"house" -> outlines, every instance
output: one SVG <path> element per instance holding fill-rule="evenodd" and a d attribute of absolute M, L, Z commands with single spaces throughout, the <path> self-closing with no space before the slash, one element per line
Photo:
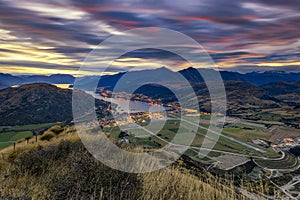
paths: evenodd
<path fill-rule="evenodd" d="M 295 140 L 293 138 L 287 137 L 288 138 L 283 138 L 283 142 L 293 142 Z"/>

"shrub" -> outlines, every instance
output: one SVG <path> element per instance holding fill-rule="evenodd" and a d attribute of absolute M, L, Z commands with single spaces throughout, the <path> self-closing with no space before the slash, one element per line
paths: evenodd
<path fill-rule="evenodd" d="M 45 140 L 50 141 L 54 136 L 55 138 L 55 134 L 51 132 L 47 132 L 43 134 L 40 138 L 40 140 L 45 141 Z"/>
<path fill-rule="evenodd" d="M 14 152 L 10 158 L 11 172 L 13 172 L 3 184 L 1 182 L 0 194 L 0 198 L 6 199 L 9 198 L 13 199 L 17 198 L 28 199 L 137 199 L 141 194 L 141 180 L 138 179 L 138 175 L 117 171 L 106 166 L 94 158 L 85 149 L 81 142 L 72 143 L 68 141 L 63 141 L 56 145 L 29 150 L 25 152 Z"/>
<path fill-rule="evenodd" d="M 64 131 L 64 127 L 62 126 L 57 125 L 52 127 L 47 131 L 50 131 L 57 135 L 58 135 Z"/>

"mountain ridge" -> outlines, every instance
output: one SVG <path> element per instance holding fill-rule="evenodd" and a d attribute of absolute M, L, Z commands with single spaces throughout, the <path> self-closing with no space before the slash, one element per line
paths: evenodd
<path fill-rule="evenodd" d="M 221 76 L 224 81 L 231 80 L 242 80 L 252 84 L 260 86 L 264 85 L 278 81 L 282 81 L 291 83 L 292 82 L 300 81 L 300 73 L 293 72 L 289 73 L 278 71 L 254 72 L 243 74 L 238 72 L 226 71 L 219 71 Z M 0 89 L 6 87 L 16 85 L 20 85 L 32 83 L 37 83 L 41 82 L 53 84 L 74 84 L 76 77 L 66 74 L 40 75 L 15 75 L 0 73 Z M 204 68 L 200 69 L 190 67 L 177 71 L 181 74 L 190 82 L 205 82 L 198 71 L 213 70 Z M 98 86 L 110 87 L 114 87 L 119 79 L 125 74 L 125 72 L 121 72 L 113 75 L 108 75 L 102 76 L 100 82 Z M 146 75 L 149 73 L 159 74 L 165 71 L 172 71 L 165 67 L 160 68 L 136 71 L 131 71 L 127 73 L 131 74 L 135 74 L 138 76 Z M 80 77 L 76 82 L 80 85 L 84 87 L 84 85 L 95 85 L 94 82 L 99 80 L 101 76 L 86 76 L 84 77 Z"/>

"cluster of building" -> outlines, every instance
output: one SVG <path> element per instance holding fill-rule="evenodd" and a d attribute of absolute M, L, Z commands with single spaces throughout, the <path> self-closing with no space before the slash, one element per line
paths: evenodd
<path fill-rule="evenodd" d="M 128 94 L 125 92 L 114 92 L 110 90 L 106 89 L 103 87 L 99 87 L 98 89 L 97 87 L 96 93 L 100 94 L 102 97 L 109 98 L 113 97 L 114 98 L 118 100 L 122 100 L 135 101 L 145 102 L 151 105 L 152 104 L 161 104 L 161 99 L 159 98 L 155 99 L 155 100 L 143 94 Z"/>
<path fill-rule="evenodd" d="M 298 146 L 300 146 L 300 136 L 296 137 L 287 137 L 280 139 L 279 140 L 279 144 L 275 144 L 271 146 L 274 147 L 275 147 L 283 149 L 287 149 L 292 148 Z"/>
<path fill-rule="evenodd" d="M 124 125 L 122 123 L 132 123 L 147 124 L 150 120 L 161 119 L 165 117 L 162 112 L 158 111 L 156 112 L 140 111 L 133 109 L 129 110 L 135 112 L 129 114 L 117 106 L 115 109 L 110 106 L 106 108 L 101 108 L 107 112 L 107 117 L 100 118 L 98 124 L 93 122 L 90 126 L 111 127 L 119 125 Z M 145 95 L 141 94 L 128 94 L 125 92 L 114 92 L 103 87 L 99 87 L 95 92 L 105 98 L 112 98 L 118 101 L 139 102 L 143 102 L 153 106 L 157 105 L 159 106 L 163 105 L 165 111 L 167 109 L 170 114 L 185 113 L 186 115 L 190 114 L 191 115 L 199 115 L 198 111 L 194 109 L 182 108 L 180 104 L 176 102 L 166 104 L 162 104 L 162 100 L 158 98 L 159 99 L 153 99 Z M 210 115 L 210 113 L 205 112 L 201 112 L 200 115 Z M 110 112 L 113 115 L 109 115 Z"/>
<path fill-rule="evenodd" d="M 195 114 L 199 114 L 197 109 L 182 108 L 178 102 L 174 102 L 165 104 L 163 104 L 161 99 L 159 98 L 153 99 L 143 94 L 128 94 L 125 92 L 114 92 L 103 87 L 99 87 L 98 89 L 97 87 L 96 93 L 100 94 L 102 97 L 109 98 L 113 98 L 119 101 L 124 100 L 131 102 L 129 101 L 135 101 L 148 103 L 150 105 L 163 105 L 169 112 L 174 114 L 178 113 Z M 200 115 L 210 115 L 210 113 L 206 112 L 200 112 Z"/>
<path fill-rule="evenodd" d="M 131 94 L 131 96 L 130 100 L 133 101 L 138 101 L 145 102 L 151 105 L 155 104 L 159 104 L 160 106 L 161 102 L 162 104 L 161 99 L 157 98 L 159 99 L 155 99 L 155 100 L 145 95 L 141 94 Z"/>
<path fill-rule="evenodd" d="M 112 95 L 112 91 L 108 90 L 107 91 L 104 87 L 100 87 L 96 89 L 96 93 L 99 94 L 104 97 L 111 97 Z"/>
<path fill-rule="evenodd" d="M 128 113 L 119 114 L 115 116 L 109 117 L 104 117 L 100 119 L 97 121 L 86 123 L 86 127 L 92 128 L 93 127 L 98 127 L 100 126 L 101 128 L 106 127 L 106 128 L 115 127 L 119 125 L 125 125 L 129 123 L 147 124 L 148 123 L 152 120 L 160 119 L 164 118 L 164 115 L 161 113 L 141 112 L 136 112 L 138 113 L 134 113 L 126 114 Z"/>

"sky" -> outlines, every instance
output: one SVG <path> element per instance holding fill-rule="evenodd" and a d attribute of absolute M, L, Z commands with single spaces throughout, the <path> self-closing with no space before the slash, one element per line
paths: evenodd
<path fill-rule="evenodd" d="M 281 70 L 289 72 L 300 72 L 300 0 L 238 0 L 234 1 L 222 0 L 130 0 L 49 0 L 45 1 L 39 0 L 0 0 L 0 73 L 23 74 L 53 74 L 57 73 L 79 75 L 91 75 L 96 73 L 92 66 L 105 66 L 110 60 L 109 55 L 99 55 L 87 69 L 78 71 L 82 63 L 92 49 L 96 48 L 99 43 L 114 35 L 126 35 L 126 31 L 136 28 L 149 27 L 165 28 L 180 32 L 194 39 L 206 50 L 220 70 L 224 70 L 244 72 L 272 70 Z M 157 68 L 163 65 L 178 70 L 188 67 L 187 61 L 172 53 L 154 49 L 139 49 L 121 57 L 113 62 L 107 73 L 114 73 L 131 69 Z M 185 46 L 185 51 L 197 54 L 192 48 Z M 108 52 L 114 50 L 107 48 Z"/>

